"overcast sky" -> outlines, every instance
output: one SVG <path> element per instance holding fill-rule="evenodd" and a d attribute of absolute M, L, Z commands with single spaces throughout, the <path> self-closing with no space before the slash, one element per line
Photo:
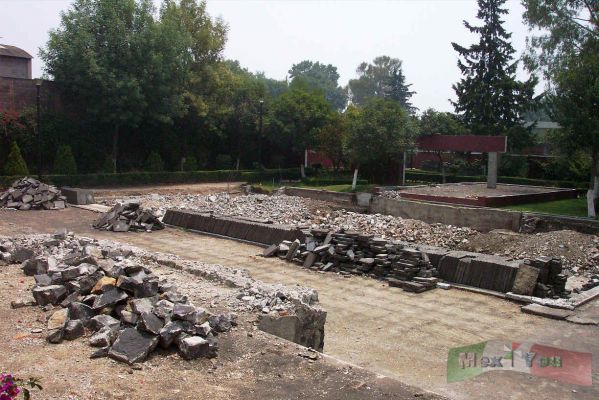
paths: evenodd
<path fill-rule="evenodd" d="M 467 46 L 475 39 L 461 23 L 465 19 L 475 24 L 477 8 L 476 0 L 355 0 L 351 1 L 295 0 L 208 0 L 208 11 L 213 16 L 221 16 L 230 27 L 225 57 L 238 60 L 251 71 L 264 71 L 268 77 L 284 80 L 291 65 L 306 59 L 337 65 L 342 86 L 355 76 L 355 68 L 363 61 L 369 61 L 379 55 L 387 55 L 403 60 L 404 70 L 408 82 L 417 93 L 413 97 L 413 102 L 421 111 L 429 107 L 444 111 L 453 111 L 448 99 L 454 97 L 451 85 L 460 78 L 455 51 L 451 48 L 451 41 Z M 59 26 L 61 11 L 67 9 L 72 1 L 58 0 L 0 0 L 0 43 L 21 47 L 33 55 L 33 77 L 41 76 L 43 67 L 37 55 L 39 48 L 46 43 L 48 30 Z M 511 0 L 507 3 L 510 13 L 505 18 L 507 30 L 513 33 L 512 42 L 518 56 L 524 51 L 527 29 L 522 21 L 523 8 L 518 0 Z M 519 77 L 526 78 L 527 74 L 520 70 Z"/>

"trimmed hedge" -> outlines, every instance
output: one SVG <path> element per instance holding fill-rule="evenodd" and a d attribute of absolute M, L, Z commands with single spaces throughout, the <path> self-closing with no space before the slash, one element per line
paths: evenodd
<path fill-rule="evenodd" d="M 278 181 L 282 179 L 300 179 L 300 173 L 299 168 L 289 168 L 291 169 L 248 171 L 227 170 L 211 171 L 156 172 L 135 172 L 111 174 L 107 173 L 72 175 L 43 175 L 41 180 L 45 183 L 53 184 L 59 187 L 67 186 L 76 187 L 128 186 L 159 184 L 202 183 L 210 183 L 234 181 L 241 181 L 250 183 Z M 21 176 L 0 176 L 0 187 L 8 187 Z"/>
<path fill-rule="evenodd" d="M 557 187 L 581 189 L 585 189 L 588 188 L 588 183 L 584 182 L 567 181 L 563 180 L 557 181 L 516 177 L 498 177 L 498 183 L 524 185 Z M 406 171 L 406 180 L 413 181 L 436 183 L 442 183 L 442 174 L 433 172 L 420 172 Z M 446 183 L 473 182 L 486 182 L 486 176 L 469 176 L 451 175 L 447 174 L 446 177 Z"/>

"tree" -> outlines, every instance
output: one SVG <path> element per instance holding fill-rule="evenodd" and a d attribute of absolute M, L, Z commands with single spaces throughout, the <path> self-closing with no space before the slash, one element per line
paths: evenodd
<path fill-rule="evenodd" d="M 444 135 L 464 135 L 468 134 L 468 130 L 455 115 L 449 112 L 440 112 L 430 108 L 426 109 L 420 117 L 420 134 L 425 135 L 439 134 Z"/>
<path fill-rule="evenodd" d="M 73 175 L 77 174 L 77 165 L 70 146 L 68 145 L 62 145 L 58 147 L 58 148 L 54 163 L 53 173 L 59 175 Z"/>
<path fill-rule="evenodd" d="M 531 36 L 527 41 L 526 67 L 531 71 L 540 72 L 547 82 L 547 100 L 551 117 L 563 127 L 557 137 L 559 146 L 568 156 L 580 151 L 588 152 L 592 160 L 590 189 L 587 195 L 589 200 L 588 215 L 595 216 L 599 210 L 599 132 L 599 86 L 599 8 L 596 1 L 574 0 L 522 0 L 525 7 L 524 19 L 531 28 L 540 30 L 540 34 Z"/>
<path fill-rule="evenodd" d="M 164 169 L 164 163 L 161 157 L 157 152 L 153 151 L 154 152 L 151 152 L 146 160 L 144 167 L 144 171 L 149 172 L 162 172 Z"/>
<path fill-rule="evenodd" d="M 333 114 L 329 120 L 319 132 L 317 136 L 318 148 L 331 159 L 335 170 L 339 170 L 344 159 L 345 158 L 344 147 L 347 137 L 347 124 L 345 114 Z"/>
<path fill-rule="evenodd" d="M 402 68 L 402 61 L 396 58 L 392 58 L 387 56 L 379 56 L 373 60 L 372 64 L 364 62 L 358 66 L 357 70 L 358 78 L 350 80 L 348 85 L 351 93 L 351 102 L 356 105 L 365 105 L 372 97 L 378 97 L 397 101 L 412 115 L 417 109 L 411 104 L 410 99 L 415 92 L 410 90 L 411 84 L 406 84 Z"/>
<path fill-rule="evenodd" d="M 303 159 L 303 153 L 305 149 L 314 148 L 317 144 L 317 134 L 330 118 L 332 111 L 330 104 L 325 98 L 322 91 L 310 89 L 303 81 L 294 81 L 288 90 L 273 101 L 268 117 L 269 123 L 269 129 L 272 135 L 272 139 L 279 144 L 281 148 L 286 150 L 290 157 L 298 161 Z"/>
<path fill-rule="evenodd" d="M 452 102 L 458 115 L 474 134 L 485 135 L 503 135 L 507 129 L 521 123 L 523 113 L 531 109 L 536 80 L 533 76 L 525 82 L 516 80 L 517 61 L 513 61 L 514 50 L 510 42 L 511 34 L 504 29 L 501 16 L 509 12 L 502 7 L 506 0 L 478 0 L 478 10 L 477 17 L 484 23 L 480 26 L 474 26 L 464 20 L 465 28 L 479 36 L 479 41 L 467 48 L 452 42 L 453 49 L 459 54 L 458 66 L 463 77 L 453 88 L 457 96 L 457 101 Z"/>
<path fill-rule="evenodd" d="M 20 148 L 14 139 L 11 143 L 11 149 L 9 154 L 7 158 L 6 164 L 4 165 L 3 174 L 7 176 L 25 176 L 29 174 L 27 166 L 21 154 Z"/>
<path fill-rule="evenodd" d="M 347 94 L 345 90 L 338 85 L 339 74 L 336 67 L 330 64 L 327 65 L 306 60 L 293 65 L 289 71 L 289 75 L 293 80 L 298 79 L 303 79 L 308 86 L 313 89 L 321 89 L 325 94 L 326 99 L 330 102 L 332 107 L 337 111 L 341 111 L 346 107 L 347 101 Z"/>
<path fill-rule="evenodd" d="M 62 89 L 66 98 L 86 112 L 96 123 L 112 130 L 112 146 L 113 172 L 117 170 L 117 157 L 120 131 L 137 127 L 142 120 L 152 120 L 162 123 L 171 123 L 173 117 L 182 114 L 185 110 L 182 97 L 183 87 L 187 82 L 190 53 L 187 48 L 189 44 L 178 23 L 172 19 L 156 20 L 153 15 L 154 9 L 151 0 L 76 0 L 69 10 L 62 15 L 60 28 L 51 31 L 49 40 L 40 54 L 45 64 L 45 69 Z"/>
<path fill-rule="evenodd" d="M 346 147 L 348 157 L 356 167 L 365 167 L 372 177 L 389 181 L 398 179 L 393 172 L 402 159 L 403 152 L 412 147 L 418 131 L 417 123 L 398 102 L 387 99 L 373 98 L 361 109 L 353 107 L 347 110 L 349 130 Z"/>

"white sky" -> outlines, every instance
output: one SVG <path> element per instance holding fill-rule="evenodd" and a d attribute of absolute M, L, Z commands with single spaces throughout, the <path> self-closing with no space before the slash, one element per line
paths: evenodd
<path fill-rule="evenodd" d="M 417 93 L 412 98 L 413 102 L 421 111 L 429 107 L 444 111 L 453 111 L 448 99 L 454 97 L 451 87 L 460 77 L 456 63 L 457 57 L 451 46 L 452 41 L 466 46 L 475 39 L 462 24 L 463 19 L 476 24 L 477 5 L 475 0 L 319 0 L 208 0 L 208 11 L 213 16 L 220 16 L 230 25 L 229 37 L 225 52 L 225 57 L 239 60 L 243 66 L 252 71 L 264 71 L 268 77 L 284 79 L 291 65 L 306 59 L 338 66 L 342 85 L 355 76 L 355 69 L 361 61 L 370 61 L 378 55 L 388 55 L 403 60 L 407 81 Z M 0 0 L 0 43 L 15 45 L 33 54 L 33 76 L 42 75 L 42 66 L 36 50 L 46 43 L 48 30 L 59 26 L 60 11 L 68 8 L 70 1 L 60 0 Z M 513 33 L 512 42 L 518 56 L 524 51 L 527 29 L 522 20 L 523 8 L 518 0 L 509 0 L 507 4 L 510 12 L 505 18 L 505 28 Z M 520 70 L 519 77 L 526 78 L 527 74 Z"/>

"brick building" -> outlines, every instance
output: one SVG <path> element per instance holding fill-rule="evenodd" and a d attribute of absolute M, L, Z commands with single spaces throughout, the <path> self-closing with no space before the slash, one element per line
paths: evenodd
<path fill-rule="evenodd" d="M 40 90 L 40 101 L 43 111 L 57 111 L 61 110 L 60 96 L 53 81 L 37 80 L 32 79 L 31 55 L 18 47 L 0 44 L 0 112 L 14 112 L 21 113 L 28 109 L 33 109 L 36 105 L 37 89 L 36 85 L 41 83 Z"/>
<path fill-rule="evenodd" d="M 32 62 L 31 64 L 32 57 L 29 53 L 17 47 L 8 45 L 0 44 L 0 77 L 27 79 L 32 79 Z"/>

